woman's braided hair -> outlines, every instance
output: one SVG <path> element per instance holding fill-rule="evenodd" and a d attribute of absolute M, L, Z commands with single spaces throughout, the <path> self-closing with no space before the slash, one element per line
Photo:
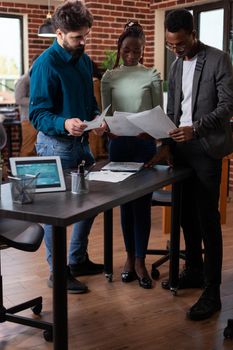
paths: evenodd
<path fill-rule="evenodd" d="M 136 21 L 131 20 L 127 22 L 124 28 L 124 30 L 118 39 L 117 48 L 117 54 L 116 61 L 114 65 L 113 69 L 117 67 L 119 65 L 120 57 L 120 51 L 123 41 L 128 37 L 132 37 L 137 38 L 142 40 L 143 46 L 145 43 L 145 35 L 142 26 Z M 143 61 L 144 51 L 141 58 L 139 62 L 142 63 L 143 63 Z"/>

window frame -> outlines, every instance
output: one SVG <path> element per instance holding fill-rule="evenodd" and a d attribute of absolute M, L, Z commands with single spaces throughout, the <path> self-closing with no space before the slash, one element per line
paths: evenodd
<path fill-rule="evenodd" d="M 24 23 L 24 19 L 23 15 L 1 13 L 0 11 L 0 18 L 12 18 L 17 19 L 19 20 L 20 38 L 20 70 L 19 75 L 21 75 L 25 73 L 24 58 Z"/>
<path fill-rule="evenodd" d="M 223 33 L 223 50 L 225 51 L 229 51 L 228 45 L 229 41 L 229 29 L 228 31 L 230 16 L 227 15 L 231 12 L 226 10 L 230 7 L 230 1 L 225 0 L 227 1 L 218 1 L 218 2 L 199 5 L 187 8 L 187 10 L 192 10 L 193 12 L 194 22 L 194 26 L 197 31 L 199 37 L 200 21 L 200 13 L 203 12 L 207 12 L 212 10 L 223 9 L 224 13 L 223 24 L 224 22 Z"/>

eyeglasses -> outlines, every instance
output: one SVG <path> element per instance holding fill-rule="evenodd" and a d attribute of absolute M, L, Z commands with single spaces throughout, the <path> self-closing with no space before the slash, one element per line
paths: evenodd
<path fill-rule="evenodd" d="M 178 52 L 183 51 L 185 50 L 187 46 L 185 45 L 174 45 L 167 43 L 166 42 L 165 46 L 169 51 L 173 51 L 176 50 Z"/>

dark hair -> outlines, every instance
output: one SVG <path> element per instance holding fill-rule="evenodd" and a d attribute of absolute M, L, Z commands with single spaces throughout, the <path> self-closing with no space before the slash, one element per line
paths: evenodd
<path fill-rule="evenodd" d="M 52 21 L 56 31 L 58 28 L 65 33 L 72 31 L 76 31 L 83 27 L 87 27 L 91 28 L 93 21 L 93 17 L 91 13 L 87 8 L 82 1 L 69 1 L 69 0 L 58 6 L 54 13 L 52 17 Z"/>
<path fill-rule="evenodd" d="M 119 65 L 120 57 L 120 51 L 123 41 L 128 37 L 132 37 L 137 38 L 142 40 L 144 46 L 145 42 L 145 34 L 144 34 L 142 26 L 136 21 L 131 20 L 127 22 L 124 28 L 124 30 L 118 39 L 117 48 L 117 54 L 116 61 L 113 67 L 113 69 L 117 67 Z M 143 63 L 143 54 L 141 60 L 140 58 L 140 63 Z"/>
<path fill-rule="evenodd" d="M 183 30 L 190 34 L 193 30 L 193 17 L 191 13 L 187 10 L 183 9 L 178 9 L 168 13 L 165 20 L 165 29 L 170 32 L 174 33 Z"/>

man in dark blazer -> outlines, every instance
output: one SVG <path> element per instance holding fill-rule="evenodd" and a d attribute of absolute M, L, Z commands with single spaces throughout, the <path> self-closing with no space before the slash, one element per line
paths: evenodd
<path fill-rule="evenodd" d="M 179 288 L 200 288 L 204 287 L 204 291 L 198 300 L 190 309 L 187 314 L 191 320 L 200 320 L 208 318 L 221 309 L 220 291 L 222 260 L 222 235 L 218 207 L 221 176 L 221 170 L 222 158 L 233 151 L 232 133 L 230 126 L 230 120 L 233 115 L 233 80 L 232 65 L 228 54 L 204 44 L 197 40 L 195 31 L 193 29 L 193 18 L 189 11 L 179 9 L 169 13 L 165 19 L 166 41 L 166 47 L 175 53 L 177 58 L 170 68 L 168 87 L 168 101 L 167 112 L 172 121 L 176 124 L 177 128 L 171 131 L 169 135 L 172 140 L 170 146 L 174 160 L 174 164 L 181 164 L 193 168 L 193 177 L 184 182 L 182 197 L 182 211 L 181 220 L 186 246 L 186 260 L 185 267 L 179 277 Z M 161 156 L 157 155 L 147 165 L 155 164 Z M 169 281 L 164 281 L 161 286 L 165 289 L 169 288 Z M 202 255 L 202 241 L 204 246 L 204 262 Z M 167 144 L 162 151 L 166 150 Z"/>

